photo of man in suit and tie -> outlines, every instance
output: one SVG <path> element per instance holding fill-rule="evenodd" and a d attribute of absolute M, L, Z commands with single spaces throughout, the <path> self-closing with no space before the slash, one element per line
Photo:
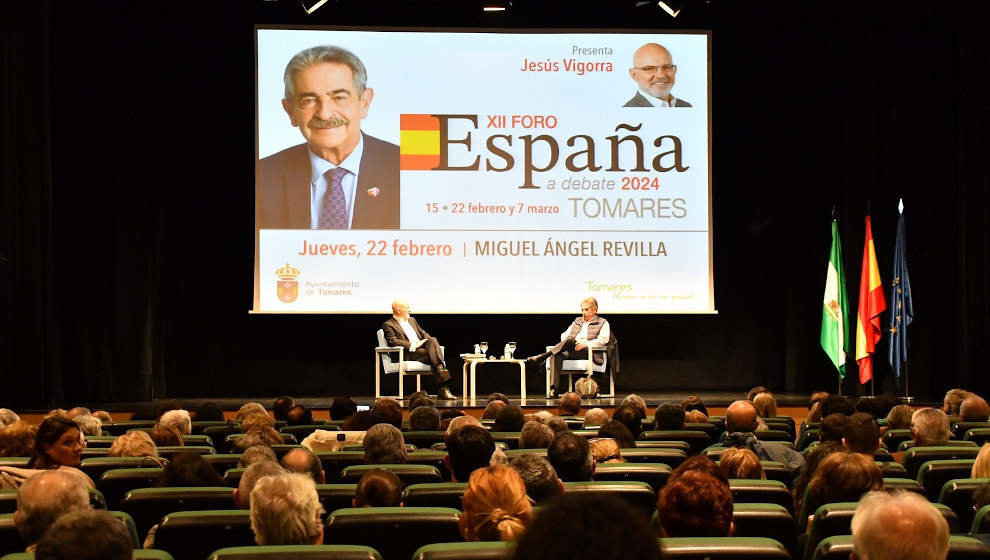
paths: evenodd
<path fill-rule="evenodd" d="M 676 98 L 671 92 L 675 82 L 677 67 L 674 63 L 670 51 L 660 44 L 648 42 L 635 51 L 633 58 L 633 65 L 629 70 L 629 75 L 639 88 L 634 96 L 624 104 L 624 107 L 670 107 L 679 108 L 693 106 L 685 100 Z"/>
<path fill-rule="evenodd" d="M 297 53 L 287 64 L 284 74 L 284 96 L 282 106 L 292 125 L 300 130 L 305 142 L 261 159 L 258 163 L 256 211 L 259 229 L 399 229 L 399 147 L 362 132 L 361 122 L 368 114 L 375 92 L 367 86 L 368 74 L 361 60 L 348 50 L 335 46 L 315 46 Z"/>

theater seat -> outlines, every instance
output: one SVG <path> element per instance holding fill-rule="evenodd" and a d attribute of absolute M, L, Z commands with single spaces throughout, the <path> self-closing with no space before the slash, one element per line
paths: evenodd
<path fill-rule="evenodd" d="M 379 550 L 384 560 L 409 560 L 415 551 L 427 544 L 462 541 L 457 522 L 460 514 L 459 510 L 448 508 L 389 507 L 385 508 L 354 508 L 337 510 L 328 515 L 323 543 L 332 544 L 343 543 L 373 546 Z"/>
<path fill-rule="evenodd" d="M 642 433 L 639 439 L 650 441 L 684 441 L 690 445 L 689 455 L 701 453 L 704 449 L 710 446 L 713 442 L 710 436 L 704 431 L 685 429 L 687 430 L 667 430 L 649 431 Z"/>
<path fill-rule="evenodd" d="M 821 506 L 815 513 L 810 528 L 804 557 L 809 560 L 811 559 L 819 543 L 829 537 L 839 535 L 849 535 L 851 531 L 851 521 L 857 506 L 858 502 L 840 502 Z M 953 511 L 947 507 L 936 503 L 935 506 L 947 521 L 951 533 L 958 533 L 960 529 L 959 519 Z"/>
<path fill-rule="evenodd" d="M 233 489 L 228 487 L 180 487 L 176 488 L 142 488 L 133 490 L 127 493 L 121 503 L 121 509 L 133 517 L 140 535 L 144 536 L 150 528 L 169 513 L 183 511 L 221 510 L 233 507 Z"/>
<path fill-rule="evenodd" d="M 988 478 L 966 478 L 956 479 L 946 483 L 940 492 L 938 502 L 952 509 L 957 516 L 962 527 L 968 527 L 972 524 L 974 517 L 972 496 L 976 490 L 990 482 Z"/>
<path fill-rule="evenodd" d="M 990 505 L 986 506 L 983 506 L 975 515 L 971 526 L 970 533 L 975 534 L 990 534 Z"/>
<path fill-rule="evenodd" d="M 433 466 L 439 470 L 443 480 L 451 480 L 451 472 L 444 462 L 444 458 L 449 454 L 445 451 L 436 451 L 427 449 L 407 453 L 407 464 L 424 465 Z"/>
<path fill-rule="evenodd" d="M 418 449 L 428 449 L 434 444 L 444 442 L 445 431 L 410 431 L 403 433 L 403 438 L 406 443 L 415 445 Z"/>
<path fill-rule="evenodd" d="M 212 455 L 206 455 L 202 456 L 207 463 L 211 464 L 220 476 L 224 475 L 226 471 L 232 468 L 236 468 L 241 457 L 241 454 L 216 454 Z"/>
<path fill-rule="evenodd" d="M 648 522 L 656 509 L 657 495 L 650 485 L 644 482 L 622 481 L 594 482 L 591 482 L 564 482 L 565 493 L 570 494 L 574 493 L 599 494 L 604 494 L 622 499 L 629 505 L 639 510 Z"/>
<path fill-rule="evenodd" d="M 904 478 L 899 478 L 893 477 L 891 478 L 884 478 L 883 481 L 884 489 L 889 492 L 892 491 L 909 491 L 925 495 L 925 489 L 915 480 Z"/>
<path fill-rule="evenodd" d="M 909 478 L 913 478 L 917 479 L 920 467 L 926 462 L 936 460 L 963 459 L 975 459 L 980 449 L 976 447 L 936 446 L 930 447 L 914 447 L 906 451 L 903 460 L 903 464 Z"/>
<path fill-rule="evenodd" d="M 246 468 L 231 468 L 226 471 L 223 475 L 223 480 L 226 485 L 234 488 L 238 487 L 241 478 Z"/>
<path fill-rule="evenodd" d="M 241 546 L 250 546 L 254 544 L 254 537 L 250 524 L 250 512 L 246 510 L 230 510 L 184 511 L 170 513 L 161 521 L 155 535 L 154 547 L 168 552 L 178 559 L 206 559 L 210 553 L 218 548 Z"/>
<path fill-rule="evenodd" d="M 105 472 L 112 469 L 154 467 L 161 467 L 162 465 L 157 459 L 150 457 L 95 457 L 83 459 L 79 468 L 91 478 L 94 482 L 99 480 Z"/>
<path fill-rule="evenodd" d="M 661 448 L 682 450 L 686 455 L 690 450 L 690 446 L 688 443 L 679 441 L 650 441 L 638 440 L 636 443 L 636 449 L 656 449 Z"/>
<path fill-rule="evenodd" d="M 909 477 L 906 469 L 901 464 L 894 461 L 875 461 L 876 466 L 878 467 L 883 477 L 888 478 L 915 478 L 913 477 Z"/>
<path fill-rule="evenodd" d="M 241 434 L 240 423 L 234 423 L 228 424 L 224 424 L 205 427 L 202 433 L 210 438 L 213 443 L 213 446 L 216 450 L 225 452 L 227 449 L 225 439 L 232 434 Z"/>
<path fill-rule="evenodd" d="M 990 422 L 986 421 L 980 422 L 966 422 L 961 421 L 957 422 L 954 422 L 951 427 L 953 437 L 959 439 L 963 438 L 967 431 L 971 429 L 981 429 L 990 428 Z"/>
<path fill-rule="evenodd" d="M 931 501 L 937 501 L 942 488 L 949 480 L 970 478 L 975 459 L 950 459 L 929 461 L 920 466 L 917 480 L 924 488 L 926 494 Z"/>
<path fill-rule="evenodd" d="M 793 516 L 793 500 L 790 492 L 785 484 L 779 481 L 769 480 L 729 479 L 729 485 L 735 503 L 765 503 L 781 505 Z"/>
<path fill-rule="evenodd" d="M 225 548 L 214 551 L 208 558 L 212 560 L 294 560 L 299 559 L 322 560 L 326 559 L 341 560 L 382 560 L 381 555 L 373 548 L 367 546 L 345 545 L 277 545 L 273 546 L 250 546 Z"/>
<path fill-rule="evenodd" d="M 445 483 L 433 483 L 413 484 L 406 487 L 403 494 L 403 505 L 413 507 L 445 507 L 457 509 L 462 509 L 462 499 L 468 483 L 443 482 Z"/>
<path fill-rule="evenodd" d="M 663 463 L 675 469 L 687 459 L 687 453 L 680 449 L 670 448 L 623 448 L 619 450 L 624 460 L 630 463 Z"/>
<path fill-rule="evenodd" d="M 27 546 L 16 529 L 13 519 L 13 513 L 9 513 L 0 515 L 0 556 L 23 551 Z"/>
<path fill-rule="evenodd" d="M 781 543 L 793 556 L 796 554 L 797 544 L 794 519 L 784 506 L 776 504 L 750 503 L 740 503 L 734 505 L 733 511 L 734 537 L 758 537 L 771 538 Z"/>
<path fill-rule="evenodd" d="M 373 469 L 386 469 L 393 473 L 406 485 L 422 483 L 439 482 L 443 481 L 440 471 L 435 467 L 429 465 L 407 464 L 387 464 L 383 465 L 353 465 L 344 469 L 340 477 L 341 483 L 357 483 L 364 474 Z"/>
<path fill-rule="evenodd" d="M 718 441 L 719 438 L 724 431 L 714 424 L 707 422 L 700 423 L 685 423 L 683 429 L 688 430 L 702 431 L 706 433 L 713 442 Z M 649 430 L 653 430 L 652 426 Z"/>
<path fill-rule="evenodd" d="M 10 514 L 15 512 L 17 508 L 16 500 L 17 496 L 17 490 L 11 489 L 0 490 L 0 514 Z"/>
<path fill-rule="evenodd" d="M 461 543 L 445 543 L 425 545 L 416 551 L 413 556 L 412 560 L 511 560 L 514 555 L 516 542 L 463 542 Z"/>
<path fill-rule="evenodd" d="M 813 442 L 819 441 L 820 437 L 820 428 L 808 428 L 803 431 L 797 441 L 796 448 L 799 451 L 804 451 Z"/>
<path fill-rule="evenodd" d="M 672 471 L 669 465 L 659 463 L 605 463 L 597 465 L 593 476 L 593 481 L 633 481 L 644 482 L 650 485 L 654 492 L 658 492 L 666 483 Z"/>
<path fill-rule="evenodd" d="M 153 428 L 157 422 L 153 419 L 148 421 L 129 421 L 109 423 L 102 424 L 102 431 L 107 432 L 114 436 L 120 436 L 132 429 Z"/>
<path fill-rule="evenodd" d="M 990 557 L 990 548 L 978 539 L 967 536 L 957 535 L 951 535 L 947 560 L 968 560 L 985 559 Z M 853 541 L 851 535 L 843 535 L 828 538 L 821 542 L 815 550 L 812 560 L 847 560 L 853 550 Z"/>
<path fill-rule="evenodd" d="M 301 425 L 287 426 L 280 429 L 280 432 L 283 436 L 288 434 L 293 437 L 293 442 L 300 442 L 317 430 L 339 431 L 336 426 L 328 426 L 320 424 L 312 424 L 310 425 Z"/>
<path fill-rule="evenodd" d="M 195 420 L 191 422 L 191 430 L 192 434 L 198 435 L 202 435 L 207 427 L 226 426 L 228 422 L 226 421 L 195 421 Z"/>
<path fill-rule="evenodd" d="M 364 455 L 363 451 L 340 451 L 336 452 L 320 452 L 316 454 L 320 460 L 324 470 L 327 482 L 339 482 L 341 472 L 348 466 L 364 464 Z"/>
<path fill-rule="evenodd" d="M 976 447 L 980 447 L 974 441 L 966 440 L 950 440 L 940 445 L 947 446 Z M 905 451 L 916 446 L 913 441 L 904 441 L 899 444 L 897 451 Z"/>
<path fill-rule="evenodd" d="M 158 467 L 145 467 L 140 468 L 112 469 L 104 472 L 102 476 L 96 481 L 96 487 L 103 493 L 108 509 L 117 509 L 125 494 L 134 489 L 152 487 L 156 485 L 161 476 L 162 468 Z"/>
<path fill-rule="evenodd" d="M 357 484 L 322 484 L 316 485 L 317 493 L 325 511 L 328 513 L 338 509 L 352 507 L 352 503 L 356 492 Z"/>
<path fill-rule="evenodd" d="M 772 539 L 755 537 L 686 537 L 684 538 L 660 538 L 659 542 L 665 559 L 690 560 L 722 560 L 735 559 L 758 560 L 789 560 L 791 556 L 782 544 Z"/>
<path fill-rule="evenodd" d="M 175 560 L 169 553 L 163 550 L 153 549 L 145 549 L 135 548 L 133 555 L 133 560 Z M 3 556 L 1 560 L 34 560 L 35 556 L 34 552 L 27 552 L 25 553 L 16 553 Z"/>
<path fill-rule="evenodd" d="M 794 476 L 790 469 L 783 463 L 778 461 L 773 461 L 761 460 L 760 463 L 767 480 L 774 480 L 782 482 L 789 487 L 793 480 Z"/>
<path fill-rule="evenodd" d="M 507 445 L 509 449 L 518 449 L 519 443 L 520 432 L 494 432 L 495 431 L 489 433 L 495 442 L 503 442 Z"/>
<path fill-rule="evenodd" d="M 900 444 L 905 441 L 909 441 L 913 440 L 913 436 L 909 428 L 901 428 L 899 429 L 889 429 L 882 435 L 881 440 L 884 447 L 889 450 L 897 450 Z"/>

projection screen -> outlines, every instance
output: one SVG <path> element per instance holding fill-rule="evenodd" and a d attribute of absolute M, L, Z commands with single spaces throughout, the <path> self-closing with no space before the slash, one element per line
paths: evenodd
<path fill-rule="evenodd" d="M 573 313 L 582 297 L 595 296 L 609 314 L 713 313 L 711 178 L 710 33 L 493 30 L 388 30 L 256 27 L 256 213 L 254 313 L 386 313 L 393 298 L 416 302 L 416 313 Z"/>

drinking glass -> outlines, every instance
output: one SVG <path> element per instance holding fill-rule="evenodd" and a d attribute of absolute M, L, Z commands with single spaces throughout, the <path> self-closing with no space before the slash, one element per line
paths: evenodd
<path fill-rule="evenodd" d="M 516 342 L 509 342 L 508 345 L 509 359 L 513 358 L 515 350 L 516 350 Z"/>
<path fill-rule="evenodd" d="M 481 353 L 487 356 L 488 345 L 488 341 L 482 341 L 480 344 Z"/>

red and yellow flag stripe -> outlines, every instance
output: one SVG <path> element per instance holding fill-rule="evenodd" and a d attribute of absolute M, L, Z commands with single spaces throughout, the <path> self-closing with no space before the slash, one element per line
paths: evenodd
<path fill-rule="evenodd" d="M 400 170 L 429 170 L 438 166 L 440 162 L 440 145 L 439 120 L 434 116 L 427 114 L 400 114 Z"/>
<path fill-rule="evenodd" d="M 886 308 L 886 304 L 875 253 L 874 241 L 872 235 L 870 215 L 865 217 L 865 239 L 860 283 L 856 337 L 856 350 L 855 357 L 859 367 L 860 382 L 865 383 L 873 379 L 872 356 L 875 352 L 876 344 L 880 341 L 882 334 L 880 315 Z"/>

